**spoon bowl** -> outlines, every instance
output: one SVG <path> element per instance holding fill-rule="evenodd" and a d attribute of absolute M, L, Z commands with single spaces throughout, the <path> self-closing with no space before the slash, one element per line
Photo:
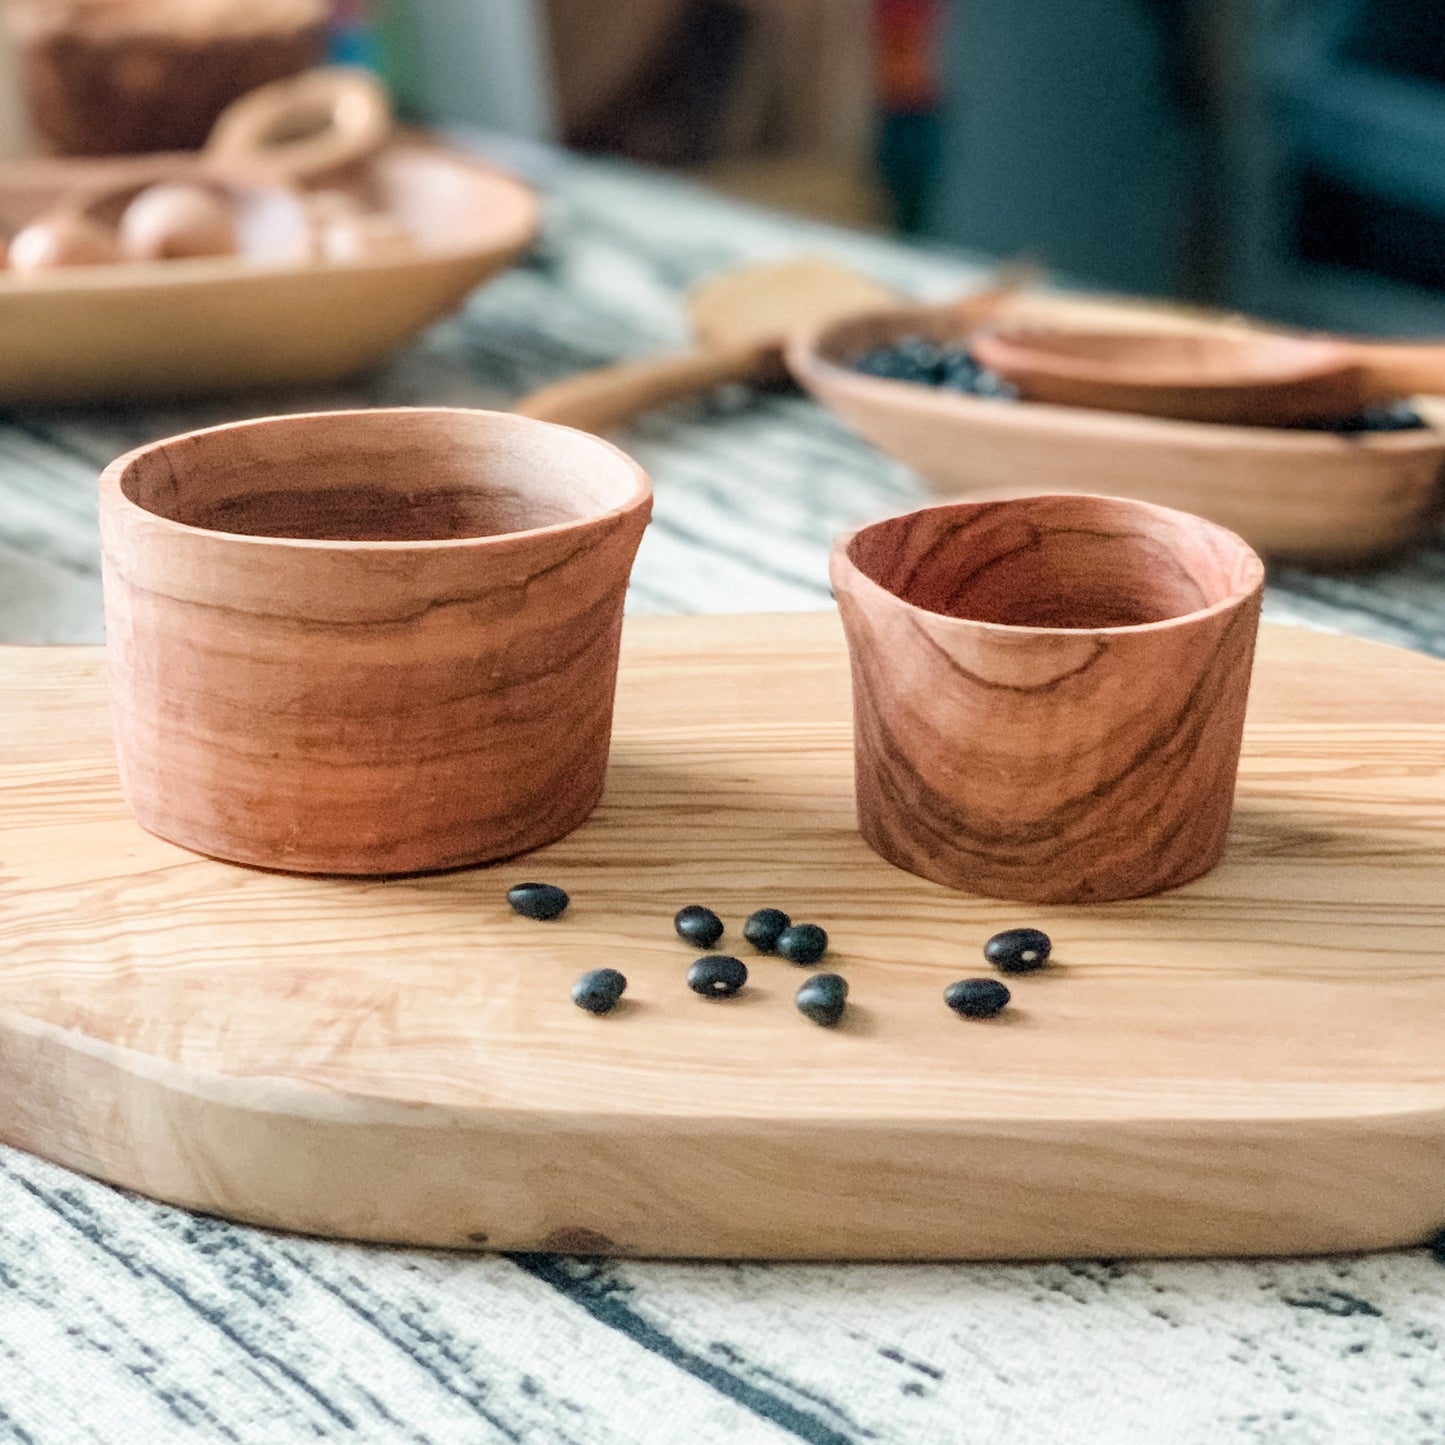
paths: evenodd
<path fill-rule="evenodd" d="M 1011 382 L 1025 400 L 1223 424 L 1280 427 L 1350 417 L 1373 403 L 1397 399 L 1415 392 L 1445 389 L 1445 347 L 1354 343 L 1330 337 L 1297 336 L 1244 329 L 1193 329 L 1170 333 L 1111 330 L 1093 331 L 1016 327 L 978 334 L 971 343 L 979 361 Z"/>

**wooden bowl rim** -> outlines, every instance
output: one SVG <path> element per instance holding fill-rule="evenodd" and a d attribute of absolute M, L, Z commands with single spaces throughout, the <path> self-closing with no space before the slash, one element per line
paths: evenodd
<path fill-rule="evenodd" d="M 122 295 L 160 288 L 182 290 L 224 281 L 234 283 L 295 276 L 316 277 L 333 273 L 395 275 L 469 259 L 496 259 L 518 254 L 536 238 L 542 220 L 537 191 L 511 172 L 455 150 L 425 144 L 401 142 L 388 147 L 381 157 L 427 157 L 476 174 L 476 179 L 493 185 L 498 196 L 506 195 L 511 203 L 503 215 L 509 223 L 478 239 L 430 245 L 411 254 L 392 254 L 339 262 L 318 258 L 288 261 L 246 261 L 234 256 L 179 258 L 163 262 L 131 261 L 61 268 L 38 277 L 16 275 L 0 267 L 0 303 L 8 296 L 41 296 L 102 291 Z M 248 190 L 263 191 L 285 189 L 262 184 L 236 182 Z M 0 167 L 0 189 L 5 185 L 7 168 Z M 197 183 L 212 183 L 209 178 L 195 176 Z"/>
<path fill-rule="evenodd" d="M 887 324 L 887 330 L 897 336 L 906 328 L 954 314 L 953 304 L 893 307 L 858 313 L 789 336 L 785 346 L 785 360 L 794 379 L 831 409 L 830 389 L 897 411 L 914 412 L 922 423 L 953 419 L 1010 429 L 1040 430 L 1066 437 L 1086 436 L 1118 446 L 1135 442 L 1190 447 L 1199 451 L 1230 450 L 1271 455 L 1292 454 L 1302 460 L 1325 453 L 1376 453 L 1382 465 L 1388 465 L 1393 454 L 1423 452 L 1445 456 L 1445 435 L 1426 417 L 1426 426 L 1409 431 L 1342 433 L 1197 422 L 1038 402 L 1007 402 L 860 373 L 833 358 L 838 336 L 859 326 Z"/>
<path fill-rule="evenodd" d="M 106 465 L 99 479 L 101 512 L 131 516 L 150 528 L 182 536 L 204 538 L 223 544 L 334 554 L 382 554 L 427 553 L 483 548 L 607 526 L 639 510 L 650 515 L 653 493 L 650 477 L 632 457 L 605 439 L 579 429 L 501 411 L 480 408 L 424 407 L 353 408 L 349 409 L 278 414 L 240 420 L 171 435 L 130 450 Z M 211 435 L 289 424 L 392 416 L 430 416 L 438 419 L 486 417 L 523 430 L 540 428 L 577 437 L 597 450 L 600 459 L 619 463 L 632 482 L 632 492 L 613 508 L 558 523 L 488 535 L 406 540 L 307 538 L 236 533 L 184 523 L 141 506 L 125 494 L 121 480 L 140 458 Z"/>
<path fill-rule="evenodd" d="M 1150 634 L 1194 624 L 1238 608 L 1263 592 L 1266 568 L 1259 554 L 1244 539 L 1230 529 L 1192 513 L 1133 498 L 1073 493 L 1043 492 L 1020 497 L 994 500 L 960 500 L 940 503 L 885 518 L 855 528 L 835 539 L 830 556 L 830 574 L 836 587 L 861 587 L 871 595 L 875 594 L 908 613 L 930 618 L 932 627 L 942 626 L 951 631 L 982 631 L 988 634 L 1058 638 Z M 1071 628 L 1000 623 L 937 612 L 909 601 L 873 579 L 851 558 L 850 547 L 863 533 L 926 513 L 1020 507 L 1060 501 L 1091 506 L 1101 502 L 1164 516 L 1198 530 L 1216 533 L 1242 553 L 1249 578 L 1227 596 L 1206 607 L 1148 622 L 1114 626 Z"/>

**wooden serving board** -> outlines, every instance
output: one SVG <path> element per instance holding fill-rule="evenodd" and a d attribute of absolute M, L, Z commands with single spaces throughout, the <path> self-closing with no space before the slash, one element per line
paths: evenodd
<path fill-rule="evenodd" d="M 184 1206 L 287 1229 L 418 1244 L 661 1255 L 872 1258 L 1330 1251 L 1408 1244 L 1445 1225 L 1445 664 L 1368 643 L 1265 627 L 1230 853 L 1212 876 L 1155 900 L 1090 907 L 1019 907 L 958 895 L 881 863 L 854 832 L 846 657 L 833 615 L 634 621 L 627 632 L 609 793 L 596 816 L 565 842 L 512 864 L 444 876 L 358 882 L 273 875 L 203 860 L 140 832 L 122 808 L 113 770 L 98 650 L 0 651 L 6 741 L 0 765 L 0 1121 L 4 1139 L 74 1168 Z M 836 1032 L 812 1026 L 791 1003 L 806 971 L 750 951 L 737 936 L 745 912 L 768 903 L 827 926 L 853 994 L 849 1018 Z M 979 947 L 997 928 L 1040 925 L 1056 938 L 1056 965 L 1015 982 L 1015 1007 L 994 1023 L 958 1020 L 939 997 L 954 978 L 987 974 Z M 682 985 L 691 952 L 671 933 L 671 913 L 695 900 L 718 908 L 753 979 L 733 1001 L 699 999 Z M 511 915 L 503 891 L 528 877 L 564 884 L 575 900 L 564 919 L 545 925 Z M 576 974 L 606 963 L 632 980 L 624 1008 L 597 1019 L 568 1001 Z"/>

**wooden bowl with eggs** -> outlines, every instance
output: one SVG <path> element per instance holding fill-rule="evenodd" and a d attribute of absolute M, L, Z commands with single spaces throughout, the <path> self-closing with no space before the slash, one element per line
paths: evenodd
<path fill-rule="evenodd" d="M 181 157 L 171 178 L 148 157 L 145 182 L 131 186 L 136 159 L 26 160 L 0 167 L 0 276 L 0 405 L 190 396 L 236 389 L 325 383 L 376 365 L 527 248 L 539 228 L 537 199 L 521 181 L 459 154 L 421 142 L 401 141 L 299 187 L 254 179 L 192 174 Z M 51 265 L 45 248 L 78 247 L 84 264 Z M 103 196 L 82 213 L 65 203 L 76 191 Z"/>

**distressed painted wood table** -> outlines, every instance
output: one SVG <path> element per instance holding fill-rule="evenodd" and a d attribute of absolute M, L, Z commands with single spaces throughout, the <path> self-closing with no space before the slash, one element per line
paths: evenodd
<path fill-rule="evenodd" d="M 11 1151 L 0 1153 L 0 1440 L 50 1445 L 176 1441 L 574 1442 L 578 1445 L 732 1442 L 1115 1442 L 1119 1445 L 1261 1442 L 1445 1442 L 1445 1270 L 1424 1251 L 1313 1260 L 886 1266 L 601 1262 L 555 1256 L 477 1257 L 340 1244 L 257 1231 L 153 1205 Z M 0 642 L 99 641 L 95 477 L 102 463 L 145 438 L 258 412 L 367 404 L 502 405 L 548 379 L 683 339 L 678 298 L 689 284 L 726 265 L 821 247 L 920 297 L 947 296 L 980 274 L 964 260 L 790 222 L 635 173 L 540 152 L 510 154 L 549 195 L 547 241 L 538 253 L 366 384 L 322 394 L 235 398 L 201 406 L 0 414 Z M 731 397 L 646 419 L 627 442 L 657 481 L 657 510 L 629 594 L 634 613 L 826 608 L 826 546 L 837 531 L 927 497 L 921 483 L 849 437 L 825 413 L 800 399 Z M 1445 539 L 1438 537 L 1385 569 L 1343 576 L 1280 568 L 1271 575 L 1267 615 L 1445 654 Z"/>

